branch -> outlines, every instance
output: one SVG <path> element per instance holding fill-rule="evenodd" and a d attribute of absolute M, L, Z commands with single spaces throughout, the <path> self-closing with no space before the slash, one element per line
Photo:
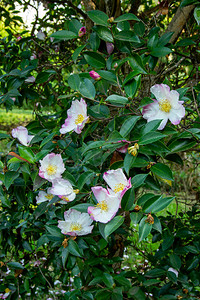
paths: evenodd
<path fill-rule="evenodd" d="M 184 8 L 179 7 L 176 12 L 166 31 L 167 32 L 172 32 L 174 33 L 171 38 L 170 41 L 170 43 L 174 43 L 175 41 L 178 37 L 186 23 L 189 16 L 193 9 L 194 9 L 195 5 L 188 5 L 190 6 L 182 7 Z"/>
<path fill-rule="evenodd" d="M 53 3 L 61 4 L 65 6 L 67 4 L 72 8 L 78 12 L 76 13 L 78 13 L 84 17 L 82 18 L 87 18 L 87 16 L 81 9 L 76 6 L 69 0 L 48 0 L 48 2 Z"/>

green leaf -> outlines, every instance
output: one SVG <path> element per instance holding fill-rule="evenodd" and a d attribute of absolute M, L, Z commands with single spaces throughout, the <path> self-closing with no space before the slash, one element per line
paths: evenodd
<path fill-rule="evenodd" d="M 72 54 L 72 58 L 75 64 L 77 60 L 77 59 L 81 52 L 86 46 L 88 44 L 85 44 L 75 49 L 74 53 Z"/>
<path fill-rule="evenodd" d="M 174 241 L 174 237 L 171 235 L 169 235 L 165 237 L 162 244 L 162 250 L 164 251 L 168 249 L 173 243 Z"/>
<path fill-rule="evenodd" d="M 154 225 L 153 223 L 152 228 L 156 230 L 161 233 L 162 233 L 162 228 L 160 220 L 154 215 L 153 218 L 154 216 Z"/>
<path fill-rule="evenodd" d="M 154 102 L 151 98 L 145 97 L 144 97 L 141 102 L 139 107 L 137 108 L 141 108 L 149 104 Z"/>
<path fill-rule="evenodd" d="M 63 247 L 61 255 L 62 259 L 63 268 L 65 268 L 65 266 L 69 253 L 67 246 L 66 248 Z"/>
<path fill-rule="evenodd" d="M 61 30 L 56 32 L 52 34 L 51 33 L 51 37 L 61 40 L 68 40 L 73 39 L 78 37 L 78 35 L 71 31 L 63 30 Z"/>
<path fill-rule="evenodd" d="M 167 180 L 173 180 L 171 181 L 175 180 L 173 178 L 172 172 L 168 166 L 161 163 L 158 163 L 154 165 L 149 169 L 153 172 L 153 174 L 157 175 L 157 176 Z"/>
<path fill-rule="evenodd" d="M 134 32 L 130 31 L 123 30 L 119 32 L 114 35 L 115 39 L 123 41 L 131 42 L 140 43 L 140 40 L 138 36 L 137 35 L 136 36 Z"/>
<path fill-rule="evenodd" d="M 158 277 L 162 276 L 166 274 L 166 271 L 162 269 L 156 268 L 154 269 L 153 269 L 149 271 L 145 274 L 145 277 Z"/>
<path fill-rule="evenodd" d="M 136 158 L 136 156 L 134 156 L 128 153 L 126 153 L 124 160 L 124 169 L 128 176 L 129 176 L 129 172 L 132 166 L 132 165 L 134 162 Z"/>
<path fill-rule="evenodd" d="M 88 207 L 92 205 L 89 203 L 80 203 L 82 204 L 78 204 L 71 207 L 71 209 L 74 209 L 81 212 L 87 212 Z"/>
<path fill-rule="evenodd" d="M 107 237 L 113 233 L 115 231 L 123 224 L 124 220 L 125 219 L 121 216 L 118 216 L 114 217 L 111 221 L 106 224 L 104 230 L 106 240 L 107 238 Z"/>
<path fill-rule="evenodd" d="M 141 145 L 145 145 L 150 144 L 163 138 L 167 136 L 168 135 L 165 135 L 159 132 L 148 132 L 147 134 L 141 135 L 143 136 L 139 139 L 138 144 Z"/>
<path fill-rule="evenodd" d="M 154 285 L 161 282 L 160 280 L 154 279 L 149 279 L 151 280 L 144 281 L 143 284 L 145 286 L 149 286 Z"/>
<path fill-rule="evenodd" d="M 119 23 L 117 22 L 129 21 L 133 21 L 131 20 L 136 21 L 140 21 L 135 15 L 131 13 L 126 13 L 128 14 L 124 14 L 118 17 L 113 21 Z"/>
<path fill-rule="evenodd" d="M 94 176 L 95 173 L 93 172 L 88 171 L 80 175 L 80 177 L 78 179 L 78 187 L 81 191 L 83 187 L 86 182 L 90 180 L 90 178 Z"/>
<path fill-rule="evenodd" d="M 184 7 L 192 4 L 198 4 L 200 3 L 196 0 L 183 0 L 180 5 L 180 7 Z"/>
<path fill-rule="evenodd" d="M 147 218 L 145 215 L 140 222 L 139 225 L 139 242 L 145 239 L 151 231 L 152 227 L 152 225 L 146 222 L 145 222 Z"/>
<path fill-rule="evenodd" d="M 70 254 L 74 255 L 75 256 L 82 257 L 83 255 L 83 253 L 82 248 L 81 250 L 75 241 L 70 239 L 68 242 L 68 246 L 67 248 Z"/>
<path fill-rule="evenodd" d="M 138 88 L 137 83 L 138 82 L 134 79 L 130 80 L 132 81 L 127 81 L 129 82 L 125 84 L 124 89 L 126 93 L 127 96 L 132 98 L 134 97 L 136 93 Z"/>
<path fill-rule="evenodd" d="M 107 28 L 103 26 L 97 26 L 95 29 L 95 30 L 97 33 L 100 39 L 104 40 L 104 41 L 112 43 L 114 42 L 113 37 L 111 31 Z"/>
<path fill-rule="evenodd" d="M 135 196 L 134 189 L 132 188 L 128 190 L 127 190 L 125 194 L 123 196 L 121 202 L 121 206 L 125 211 L 129 211 L 133 205 L 134 204 Z"/>
<path fill-rule="evenodd" d="M 151 51 L 150 54 L 155 57 L 162 57 L 167 55 L 173 51 L 169 48 L 167 47 L 157 47 Z"/>
<path fill-rule="evenodd" d="M 196 141 L 194 141 L 190 139 L 178 139 L 174 141 L 168 145 L 167 145 L 171 152 L 178 152 L 185 151 L 189 149 L 194 147 L 196 145 Z"/>
<path fill-rule="evenodd" d="M 99 25 L 106 26 L 108 26 L 108 21 L 107 23 L 108 17 L 104 12 L 103 12 L 99 10 L 90 10 L 92 11 L 88 11 L 87 13 L 90 19 L 95 23 Z"/>
<path fill-rule="evenodd" d="M 105 141 L 95 141 L 97 142 L 93 142 L 91 143 L 83 149 L 82 154 L 84 154 L 88 151 L 92 149 L 98 149 L 96 148 L 100 149 L 101 149 L 101 148 L 105 143 Z"/>
<path fill-rule="evenodd" d="M 71 21 L 69 23 L 68 27 L 70 31 L 75 33 L 77 36 L 80 29 L 82 26 L 82 25 L 78 20 L 74 18 L 75 19 L 71 19 Z"/>
<path fill-rule="evenodd" d="M 34 163 L 35 157 L 35 155 L 30 148 L 27 148 L 29 147 L 19 145 L 18 147 L 19 153 L 21 157 L 27 160 L 31 163 Z"/>
<path fill-rule="evenodd" d="M 146 178 L 148 175 L 149 174 L 138 174 L 134 176 L 131 180 L 132 186 L 133 188 L 137 188 L 141 186 L 144 182 Z"/>
<path fill-rule="evenodd" d="M 12 269 L 24 269 L 24 265 L 23 267 L 22 264 L 18 262 L 10 262 L 6 264 Z"/>
<path fill-rule="evenodd" d="M 154 120 L 152 121 L 151 121 L 147 123 L 146 124 L 144 127 L 144 129 L 142 131 L 142 135 L 144 135 L 150 132 L 151 131 L 155 131 L 159 126 L 162 121 L 163 120 Z"/>
<path fill-rule="evenodd" d="M 93 67 L 99 69 L 104 69 L 104 68 L 106 64 L 106 62 L 103 56 L 98 53 L 90 51 L 88 51 L 83 53 L 85 59 L 88 64 Z"/>
<path fill-rule="evenodd" d="M 158 212 L 162 210 L 168 206 L 175 198 L 176 197 L 170 197 L 162 198 L 162 196 L 161 195 L 158 199 L 158 196 L 156 196 L 146 201 L 143 207 L 143 211 L 147 213 L 151 212 L 154 213 Z"/>
<path fill-rule="evenodd" d="M 137 224 L 138 224 L 141 219 L 143 215 L 143 213 L 139 211 L 140 212 L 133 212 L 130 214 L 131 222 L 136 225 Z"/>
<path fill-rule="evenodd" d="M 92 32 L 90 35 L 89 40 L 90 45 L 92 50 L 95 51 L 97 51 L 100 45 L 100 40 L 96 32 Z"/>
<path fill-rule="evenodd" d="M 0 140 L 3 139 L 10 138 L 10 135 L 9 135 L 5 133 L 0 133 Z"/>
<path fill-rule="evenodd" d="M 111 95 L 109 96 L 104 100 L 107 101 L 113 104 L 117 105 L 119 104 L 124 105 L 128 103 L 129 102 L 128 98 L 122 96 L 116 95 Z"/>
<path fill-rule="evenodd" d="M 131 116 L 127 118 L 126 118 L 122 125 L 120 130 L 120 134 L 124 137 L 128 137 L 127 136 L 131 131 L 134 127 L 136 123 L 140 118 L 139 116 Z"/>
<path fill-rule="evenodd" d="M 94 84 L 89 79 L 85 78 L 85 79 L 82 80 L 84 81 L 81 81 L 79 88 L 80 93 L 85 97 L 90 99 L 94 99 L 96 94 L 96 92 Z"/>
<path fill-rule="evenodd" d="M 129 291 L 129 294 L 133 297 L 130 299 L 139 300 L 145 300 L 146 298 L 145 294 L 144 293 L 138 286 L 136 286 L 132 287 Z"/>
<path fill-rule="evenodd" d="M 139 73 L 137 74 L 147 74 L 147 72 L 145 68 L 141 57 L 137 54 L 133 54 L 131 55 L 133 56 L 129 57 L 129 61 L 130 65 L 134 72 L 136 69 Z"/>
<path fill-rule="evenodd" d="M 46 225 L 45 226 L 45 227 L 50 234 L 57 237 L 63 238 L 63 235 L 58 227 L 56 226 L 50 225 L 52 226 Z"/>
<path fill-rule="evenodd" d="M 78 74 L 73 74 L 69 76 L 68 81 L 69 86 L 74 90 L 77 91 L 79 90 L 80 82 L 80 78 Z"/>
<path fill-rule="evenodd" d="M 114 72 L 103 70 L 98 70 L 98 74 L 103 78 L 108 81 L 113 83 L 117 83 L 117 79 L 115 74 L 114 73 Z"/>
<path fill-rule="evenodd" d="M 171 254 L 169 258 L 170 262 L 171 265 L 174 269 L 179 270 L 181 266 L 181 261 L 180 257 L 175 254 Z"/>
<path fill-rule="evenodd" d="M 18 172 L 11 171 L 7 171 L 4 176 L 5 176 L 4 179 L 4 183 L 7 190 L 9 189 L 9 188 L 16 178 L 18 178 L 19 174 Z"/>
<path fill-rule="evenodd" d="M 114 283 L 115 285 L 113 278 L 110 274 L 106 273 L 103 273 L 102 279 L 105 284 L 108 288 L 110 288 L 114 287 Z"/>
<path fill-rule="evenodd" d="M 47 72 L 41 72 L 37 75 L 36 79 L 36 83 L 43 83 L 47 81 L 50 77 L 51 75 L 57 73 L 54 71 L 53 73 Z"/>
<path fill-rule="evenodd" d="M 148 200 L 154 197 L 156 196 L 153 194 L 154 193 L 146 193 L 140 197 L 137 202 L 137 205 L 143 206 Z M 159 197 L 158 198 L 161 196 L 157 196 L 155 197 Z"/>

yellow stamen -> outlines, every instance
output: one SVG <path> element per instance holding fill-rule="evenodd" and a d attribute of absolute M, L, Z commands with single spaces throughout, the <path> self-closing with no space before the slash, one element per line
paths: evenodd
<path fill-rule="evenodd" d="M 115 185 L 114 192 L 117 193 L 123 190 L 125 186 L 124 184 L 120 183 L 119 183 Z"/>
<path fill-rule="evenodd" d="M 78 116 L 75 120 L 75 123 L 76 125 L 82 123 L 84 119 L 84 116 L 82 114 L 78 114 Z"/>
<path fill-rule="evenodd" d="M 101 210 L 105 211 L 108 211 L 108 206 L 105 200 L 101 201 L 101 202 L 97 204 L 97 208 L 98 206 Z"/>
<path fill-rule="evenodd" d="M 171 109 L 171 105 L 169 101 L 170 100 L 164 99 L 166 100 L 163 100 L 159 102 L 159 106 L 160 110 L 165 112 L 169 113 Z"/>
<path fill-rule="evenodd" d="M 134 156 L 136 156 L 137 152 L 138 148 L 139 150 L 139 146 L 136 142 L 134 145 L 134 146 L 129 147 L 128 149 L 128 153 Z"/>
<path fill-rule="evenodd" d="M 63 197 L 61 199 L 67 202 L 69 202 L 69 198 L 65 196 L 61 196 Z"/>
<path fill-rule="evenodd" d="M 48 200 L 52 200 L 54 196 L 55 195 L 49 194 L 48 194 L 44 197 L 48 199 Z"/>
<path fill-rule="evenodd" d="M 77 194 L 80 192 L 79 189 L 77 189 L 73 190 L 74 193 Z"/>
<path fill-rule="evenodd" d="M 49 176 L 52 175 L 56 174 L 57 168 L 57 167 L 53 165 L 49 165 L 46 169 L 47 173 Z"/>
<path fill-rule="evenodd" d="M 76 223 L 72 223 L 70 227 L 70 230 L 73 231 L 80 231 L 82 229 L 82 225 L 77 222 Z"/>
<path fill-rule="evenodd" d="M 6 288 L 5 291 L 5 293 L 9 293 L 11 290 L 8 288 Z"/>

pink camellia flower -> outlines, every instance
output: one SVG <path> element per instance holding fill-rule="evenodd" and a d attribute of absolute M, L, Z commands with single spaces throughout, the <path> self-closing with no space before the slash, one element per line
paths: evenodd
<path fill-rule="evenodd" d="M 46 201 L 51 201 L 53 199 L 54 195 L 50 193 L 50 187 L 49 189 L 48 187 L 47 192 L 43 191 L 39 191 L 38 196 L 36 196 L 36 203 L 39 204 Z"/>
<path fill-rule="evenodd" d="M 98 202 L 96 206 L 92 206 L 88 207 L 88 214 L 89 212 L 91 218 L 96 221 L 102 223 L 108 223 L 116 214 L 120 206 L 121 199 L 118 194 L 111 195 L 106 189 L 100 186 L 95 186 L 97 187 L 92 187 L 92 190 L 97 201 Z"/>
<path fill-rule="evenodd" d="M 111 189 L 111 191 L 109 188 L 109 193 L 112 194 L 119 194 L 121 198 L 125 193 L 126 191 L 132 187 L 131 182 L 131 178 L 127 179 L 121 168 L 118 169 L 114 170 L 110 170 L 104 173 L 103 176 L 104 179 Z"/>
<path fill-rule="evenodd" d="M 63 134 L 68 133 L 66 132 L 74 131 L 78 134 L 82 133 L 81 132 L 81 131 L 85 125 L 85 123 L 89 121 L 89 117 L 87 115 L 87 105 L 84 100 L 82 97 L 80 101 L 76 100 L 72 102 L 71 108 L 67 110 L 67 113 L 68 117 L 60 130 L 60 133 Z"/>
<path fill-rule="evenodd" d="M 78 33 L 78 36 L 81 37 L 86 34 L 86 29 L 83 25 L 83 27 L 81 27 Z"/>
<path fill-rule="evenodd" d="M 91 227 L 92 221 L 88 213 L 82 213 L 78 211 L 73 209 L 69 209 L 68 211 L 65 211 L 64 216 L 65 221 L 58 221 L 58 227 L 60 228 L 62 233 L 68 235 L 73 236 L 75 236 L 80 235 L 78 236 L 86 235 L 92 232 L 92 230 L 94 226 L 92 225 Z"/>
<path fill-rule="evenodd" d="M 16 128 L 12 129 L 12 134 L 13 138 L 17 138 L 21 144 L 25 146 L 29 146 L 30 141 L 32 140 L 34 136 L 32 135 L 28 135 L 28 130 L 23 126 L 19 126 Z"/>
<path fill-rule="evenodd" d="M 112 43 L 106 42 L 106 45 L 107 53 L 110 54 L 112 53 L 114 49 L 114 45 Z"/>
<path fill-rule="evenodd" d="M 143 113 L 142 111 L 143 116 L 147 121 L 148 122 L 154 120 L 162 120 L 162 121 L 158 129 L 158 130 L 162 130 L 165 126 L 169 118 L 172 124 L 177 125 L 179 124 L 181 120 L 185 115 L 185 109 L 183 105 L 184 101 L 178 101 L 179 99 L 179 94 L 177 91 L 173 90 L 170 91 L 170 87 L 168 85 L 164 84 L 157 84 L 153 86 L 152 86 L 150 90 L 155 95 L 156 99 L 157 100 L 153 99 L 154 102 L 147 105 L 143 108 Z"/>
<path fill-rule="evenodd" d="M 93 79 L 97 81 L 101 79 L 101 76 L 96 72 L 92 70 L 92 71 L 89 72 L 89 74 Z"/>
<path fill-rule="evenodd" d="M 30 60 L 38 59 L 37 58 L 36 53 L 35 55 L 34 53 L 30 56 Z"/>
<path fill-rule="evenodd" d="M 72 201 L 75 199 L 76 195 L 70 182 L 69 181 L 62 178 L 60 178 L 52 181 L 52 188 L 50 188 L 50 193 L 54 194 L 52 195 L 57 195 L 58 197 L 62 199 L 62 201 L 60 201 L 60 203 L 65 204 L 68 202 Z"/>
<path fill-rule="evenodd" d="M 61 178 L 61 175 L 65 170 L 64 164 L 62 158 L 60 154 L 51 153 L 47 155 L 40 161 L 40 165 L 41 164 L 39 171 L 39 176 L 49 181 L 52 181 L 56 179 Z"/>

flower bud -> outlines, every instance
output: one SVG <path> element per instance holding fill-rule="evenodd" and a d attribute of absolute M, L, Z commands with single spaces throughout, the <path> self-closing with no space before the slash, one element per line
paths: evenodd
<path fill-rule="evenodd" d="M 107 53 L 110 54 L 112 53 L 114 49 L 114 45 L 112 43 L 106 42 L 106 45 Z"/>
<path fill-rule="evenodd" d="M 95 80 L 100 80 L 101 78 L 101 76 L 96 72 L 92 70 L 92 71 L 89 72 L 89 75 Z"/>
<path fill-rule="evenodd" d="M 78 33 L 78 36 L 81 37 L 86 34 L 86 28 L 85 27 L 81 27 Z"/>

